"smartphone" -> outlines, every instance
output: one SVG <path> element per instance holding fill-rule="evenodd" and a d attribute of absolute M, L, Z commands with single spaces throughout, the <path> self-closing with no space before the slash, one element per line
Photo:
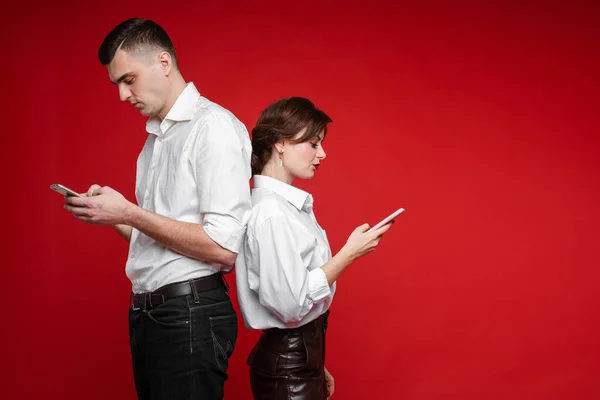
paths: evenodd
<path fill-rule="evenodd" d="M 85 197 L 75 191 L 64 186 L 60 184 L 53 184 L 49 187 L 53 190 L 63 195 L 64 196 L 68 196 Z"/>
<path fill-rule="evenodd" d="M 406 210 L 404 208 L 400 208 L 374 226 L 370 228 L 367 232 L 368 232 L 379 229 L 380 228 L 391 221 L 400 214 Z"/>

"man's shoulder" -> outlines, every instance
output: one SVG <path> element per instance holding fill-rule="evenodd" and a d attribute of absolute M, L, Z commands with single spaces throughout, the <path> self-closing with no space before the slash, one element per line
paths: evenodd
<path fill-rule="evenodd" d="M 224 107 L 206 98 L 207 97 L 200 96 L 197 101 L 196 107 L 193 119 L 198 122 L 204 122 L 214 118 L 223 118 L 231 120 L 233 122 L 237 122 L 238 120 L 236 116 L 230 111 Z"/>

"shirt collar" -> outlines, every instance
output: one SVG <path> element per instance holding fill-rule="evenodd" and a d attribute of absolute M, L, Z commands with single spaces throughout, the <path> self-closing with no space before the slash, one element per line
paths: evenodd
<path fill-rule="evenodd" d="M 168 128 L 176 122 L 187 121 L 192 120 L 197 100 L 199 99 L 200 95 L 194 84 L 189 82 L 179 96 L 165 117 L 162 121 L 157 117 L 153 117 L 148 120 L 146 124 L 146 129 L 148 133 L 157 135 L 159 136 L 165 133 Z"/>
<path fill-rule="evenodd" d="M 299 210 L 305 209 L 309 211 L 312 207 L 313 203 L 313 197 L 307 192 L 281 181 L 264 175 L 254 175 L 254 188 L 263 188 L 271 190 L 281 196 Z"/>

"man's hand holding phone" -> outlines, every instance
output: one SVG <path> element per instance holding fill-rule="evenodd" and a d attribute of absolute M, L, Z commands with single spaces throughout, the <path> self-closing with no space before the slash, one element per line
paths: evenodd
<path fill-rule="evenodd" d="M 59 184 L 50 186 L 53 190 L 65 195 L 65 203 L 64 208 L 71 213 L 78 219 L 89 224 L 108 225 L 126 224 L 129 207 L 134 205 L 128 201 L 118 192 L 108 186 L 102 187 L 95 184 L 91 186 L 85 194 L 80 194 Z"/>

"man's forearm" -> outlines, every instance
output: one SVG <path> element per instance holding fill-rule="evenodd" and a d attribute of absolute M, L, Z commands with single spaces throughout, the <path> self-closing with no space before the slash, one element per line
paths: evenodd
<path fill-rule="evenodd" d="M 232 266 L 235 262 L 236 254 L 222 247 L 211 239 L 207 234 L 201 224 L 177 221 L 148 211 L 132 204 L 127 211 L 125 219 L 125 223 L 179 253 L 192 258 L 210 262 L 215 262 L 223 265 Z"/>
<path fill-rule="evenodd" d="M 116 232 L 128 242 L 130 242 L 131 241 L 132 227 L 128 225 L 119 224 L 113 226 Z"/>

